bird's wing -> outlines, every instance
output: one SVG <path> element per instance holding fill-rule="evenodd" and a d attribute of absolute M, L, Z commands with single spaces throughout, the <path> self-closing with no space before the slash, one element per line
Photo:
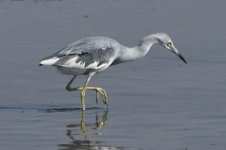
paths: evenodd
<path fill-rule="evenodd" d="M 87 52 L 89 52 L 96 49 L 102 49 L 114 47 L 114 46 L 117 42 L 114 40 L 110 38 L 102 37 L 87 37 L 89 38 L 82 39 L 71 44 L 70 44 L 65 48 L 57 52 L 57 56 L 59 57 L 64 56 L 77 54 L 81 54 Z"/>
<path fill-rule="evenodd" d="M 111 39 L 101 38 L 85 38 L 87 39 L 80 40 L 76 42 L 69 45 L 69 46 L 62 50 L 58 52 L 55 55 L 63 60 L 67 59 L 67 55 L 68 57 L 73 56 L 77 56 L 75 62 L 75 63 L 83 65 L 86 67 L 90 65 L 91 64 L 96 63 L 97 65 L 97 67 L 103 64 L 106 64 L 113 61 L 114 57 L 116 56 L 117 50 L 117 43 Z M 65 62 L 66 61 L 61 61 L 57 64 L 59 65 Z"/>

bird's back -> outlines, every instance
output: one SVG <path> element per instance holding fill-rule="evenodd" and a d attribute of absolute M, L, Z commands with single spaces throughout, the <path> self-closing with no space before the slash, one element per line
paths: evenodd
<path fill-rule="evenodd" d="M 45 58 L 40 62 L 40 64 L 45 65 L 51 65 L 56 66 L 62 69 L 68 69 L 72 70 L 72 69 L 76 70 L 77 74 L 83 74 L 89 70 L 97 71 L 101 69 L 103 69 L 109 66 L 116 58 L 119 50 L 121 46 L 118 42 L 113 39 L 105 37 L 89 37 L 80 40 L 68 45 L 67 47 L 57 52 L 52 55 Z"/>
<path fill-rule="evenodd" d="M 89 37 L 85 38 L 70 44 L 64 49 L 58 52 L 60 53 L 56 54 L 59 56 L 63 55 L 64 57 L 65 55 L 80 54 L 85 52 L 89 52 L 97 49 L 112 48 L 117 49 L 117 48 L 120 44 L 115 40 L 111 38 L 103 37 Z"/>

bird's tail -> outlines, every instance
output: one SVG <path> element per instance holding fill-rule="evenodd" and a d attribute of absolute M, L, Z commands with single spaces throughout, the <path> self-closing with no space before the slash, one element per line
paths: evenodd
<path fill-rule="evenodd" d="M 46 58 L 40 61 L 39 66 L 45 65 L 48 66 L 54 65 L 60 58 L 56 57 L 49 57 L 51 58 Z"/>

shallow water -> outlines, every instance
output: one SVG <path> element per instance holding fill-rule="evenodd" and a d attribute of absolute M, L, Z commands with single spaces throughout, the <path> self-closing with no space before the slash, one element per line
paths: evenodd
<path fill-rule="evenodd" d="M 1 0 L 0 5 L 0 105 L 0 149 L 8 150 L 15 149 L 57 149 L 61 150 L 84 149 L 108 149 L 131 150 L 143 149 L 158 150 L 224 150 L 226 146 L 226 73 L 225 69 L 226 59 L 225 41 L 226 37 L 225 1 L 195 0 L 186 1 L 176 0 L 167 1 L 157 0 L 150 1 L 144 0 L 97 0 L 93 2 L 85 0 L 35 0 L 31 1 L 17 0 Z M 166 32 L 171 36 L 176 46 L 187 60 L 187 66 L 175 56 L 158 46 L 154 46 L 147 56 L 138 61 L 114 66 L 93 78 L 90 84 L 104 87 L 107 91 L 110 98 L 108 111 L 102 104 L 95 104 L 95 93 L 89 93 L 87 97 L 87 111 L 82 114 L 79 93 L 68 93 L 64 88 L 71 77 L 58 74 L 53 67 L 38 67 L 39 60 L 72 42 L 88 36 L 100 35 L 114 38 L 126 46 L 135 46 L 143 36 L 157 32 Z M 75 85 L 84 85 L 84 77 L 76 79 Z"/>

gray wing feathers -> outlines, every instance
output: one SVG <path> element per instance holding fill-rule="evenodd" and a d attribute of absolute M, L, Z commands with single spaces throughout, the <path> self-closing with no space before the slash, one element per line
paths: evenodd
<path fill-rule="evenodd" d="M 76 54 L 79 56 L 77 60 L 76 59 L 76 63 L 81 63 L 86 65 L 84 66 L 89 66 L 91 64 L 95 62 L 98 62 L 97 67 L 105 63 L 107 63 L 112 59 L 110 58 L 115 56 L 115 52 L 114 49 L 110 48 L 104 48 L 106 49 L 101 48 L 103 49 L 96 49 L 92 51 L 87 52 L 83 52 L 80 54 Z"/>
<path fill-rule="evenodd" d="M 97 49 L 112 47 L 112 48 L 118 45 L 119 43 L 116 41 L 110 38 L 102 37 L 89 37 L 75 42 L 69 45 L 64 49 L 58 52 L 57 56 L 63 56 L 76 54 L 80 54 L 82 53 L 91 51 Z"/>
<path fill-rule="evenodd" d="M 62 59 L 61 63 L 59 62 L 58 61 L 58 65 L 62 63 L 64 62 L 62 61 L 68 58 L 66 57 L 71 57 L 74 55 L 78 56 L 78 58 L 76 61 L 76 63 L 85 64 L 85 66 L 87 66 L 95 62 L 99 62 L 97 66 L 103 65 L 101 64 L 108 63 L 111 59 L 111 58 L 115 57 L 117 52 L 116 52 L 118 48 L 119 44 L 114 40 L 109 38 L 99 37 L 91 37 L 93 38 L 89 38 L 83 39 L 69 45 L 64 49 L 55 54 L 57 57 L 62 58 Z"/>

